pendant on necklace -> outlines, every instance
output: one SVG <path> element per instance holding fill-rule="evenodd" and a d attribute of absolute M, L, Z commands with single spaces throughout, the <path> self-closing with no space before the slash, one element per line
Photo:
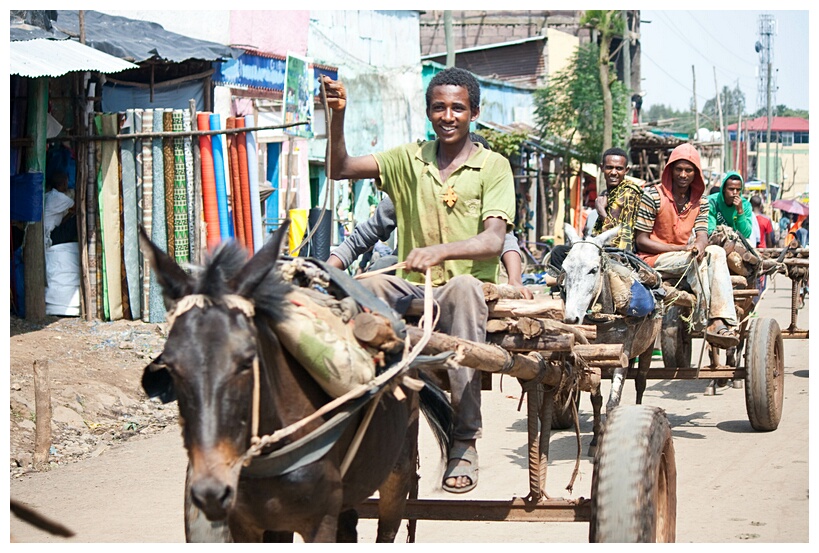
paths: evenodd
<path fill-rule="evenodd" d="M 452 208 L 457 201 L 458 197 L 453 188 L 449 186 L 446 191 L 443 197 L 444 204 L 445 202 L 449 208 Z"/>

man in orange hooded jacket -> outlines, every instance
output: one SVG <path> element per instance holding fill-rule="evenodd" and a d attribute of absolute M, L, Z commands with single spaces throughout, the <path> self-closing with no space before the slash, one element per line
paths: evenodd
<path fill-rule="evenodd" d="M 645 187 L 635 225 L 635 239 L 638 255 L 665 277 L 685 278 L 698 299 L 694 318 L 699 325 L 707 322 L 705 338 L 708 342 L 724 349 L 738 345 L 736 309 L 733 300 L 732 285 L 723 247 L 708 244 L 708 219 L 709 205 L 705 190 L 699 153 L 691 144 L 685 143 L 673 150 L 663 171 L 660 184 Z"/>

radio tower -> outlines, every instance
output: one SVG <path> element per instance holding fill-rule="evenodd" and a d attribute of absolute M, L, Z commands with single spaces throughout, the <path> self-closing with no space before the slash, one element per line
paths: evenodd
<path fill-rule="evenodd" d="M 761 14 L 759 17 L 759 23 L 758 30 L 759 38 L 755 45 L 755 49 L 759 56 L 758 81 L 758 90 L 757 109 L 767 107 L 768 97 L 768 77 L 769 63 L 772 69 L 773 64 L 773 58 L 774 36 L 776 33 L 776 22 L 772 14 Z M 775 72 L 771 69 L 771 103 L 775 106 L 775 92 L 777 89 L 775 82 Z"/>

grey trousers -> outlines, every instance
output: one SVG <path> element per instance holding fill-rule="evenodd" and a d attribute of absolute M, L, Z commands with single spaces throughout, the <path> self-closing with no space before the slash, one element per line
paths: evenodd
<path fill-rule="evenodd" d="M 662 254 L 656 259 L 654 268 L 663 275 L 676 276 L 682 276 L 685 272 L 685 277 L 698 299 L 695 314 L 700 324 L 705 324 L 708 319 L 723 318 L 730 327 L 738 325 L 729 270 L 727 264 L 725 251 L 722 247 L 714 245 L 708 245 L 705 250 L 706 255 L 695 270 L 687 270 L 692 258 L 690 252 L 670 252 Z"/>
<path fill-rule="evenodd" d="M 461 275 L 452 279 L 446 284 L 433 289 L 434 299 L 438 305 L 440 314 L 436 330 L 449 335 L 480 343 L 485 343 L 488 308 L 485 301 L 481 281 L 470 275 Z M 480 371 L 465 367 L 447 370 L 451 389 L 451 398 L 454 409 L 454 439 L 459 440 L 469 440 L 481 437 L 482 422 L 481 413 L 481 384 Z M 362 279 L 360 283 L 389 305 L 394 306 L 397 301 L 403 297 L 424 298 L 424 287 L 412 284 L 399 277 L 391 275 L 378 275 L 370 278 Z"/>

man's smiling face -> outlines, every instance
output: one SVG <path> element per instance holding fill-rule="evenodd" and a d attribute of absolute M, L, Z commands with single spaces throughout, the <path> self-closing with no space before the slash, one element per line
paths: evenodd
<path fill-rule="evenodd" d="M 441 142 L 448 144 L 459 143 L 469 132 L 470 123 L 478 118 L 479 111 L 471 111 L 468 91 L 465 87 L 454 85 L 438 85 L 432 91 L 432 95 L 427 114 L 435 132 Z"/>

